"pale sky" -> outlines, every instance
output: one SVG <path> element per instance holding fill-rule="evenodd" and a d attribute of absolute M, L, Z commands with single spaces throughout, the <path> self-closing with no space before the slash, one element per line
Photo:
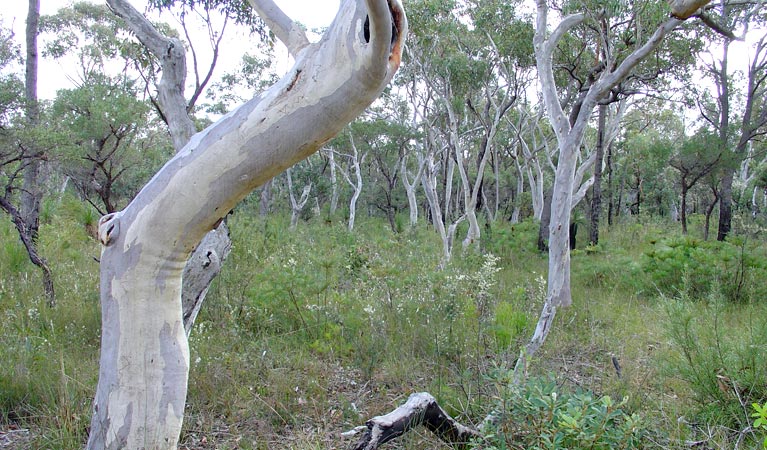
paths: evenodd
<path fill-rule="evenodd" d="M 340 0 L 274 0 L 290 17 L 311 29 L 326 27 L 330 24 L 338 9 Z M 41 98 L 53 98 L 57 89 L 73 87 L 72 79 L 77 77 L 78 72 L 77 61 L 70 60 L 58 61 L 42 58 L 40 64 L 39 94 Z M 226 29 L 231 42 L 223 46 L 216 72 L 219 75 L 236 66 L 245 51 L 254 51 L 257 44 L 254 40 L 252 47 L 247 45 L 249 41 L 243 32 L 233 32 L 231 25 Z M 2 0 L 3 5 L 0 9 L 0 23 L 5 27 L 12 27 L 18 43 L 22 46 L 23 52 L 24 32 L 28 6 L 28 2 L 23 0 Z M 75 0 L 40 0 L 42 15 L 54 14 L 60 8 L 70 6 Z M 276 71 L 287 72 L 290 64 L 286 57 L 287 52 L 283 51 L 284 55 L 277 51 L 277 57 L 279 62 Z M 148 0 L 129 0 L 138 10 L 143 11 Z M 195 46 L 201 54 L 201 61 L 207 48 L 205 44 Z M 161 20 L 174 24 L 171 15 L 164 15 Z M 203 44 L 208 37 L 205 31 L 201 30 Z M 100 0 L 88 0 L 97 4 Z"/>
<path fill-rule="evenodd" d="M 293 19 L 312 29 L 328 26 L 337 12 L 341 0 L 275 0 L 278 5 Z M 73 79 L 77 79 L 78 69 L 78 62 L 73 60 L 55 61 L 43 57 L 40 64 L 40 73 L 39 94 L 41 98 L 53 98 L 57 89 L 73 87 Z M 219 75 L 236 67 L 245 52 L 256 52 L 258 42 L 249 38 L 244 31 L 234 32 L 230 26 L 227 30 L 228 41 L 223 47 L 215 74 Z M 4 3 L 0 11 L 0 24 L 6 27 L 12 27 L 15 33 L 17 42 L 23 47 L 24 31 L 28 2 L 23 0 L 0 0 Z M 747 54 L 751 51 L 747 43 L 734 42 L 730 50 L 731 68 L 744 69 Z M 75 0 L 41 0 L 41 14 L 52 14 L 61 8 L 72 4 Z M 275 70 L 280 75 L 288 70 L 291 64 L 287 57 L 287 52 L 279 49 L 276 54 L 277 62 Z M 194 46 L 200 53 L 200 60 L 204 62 L 205 52 L 209 47 L 205 44 L 207 37 L 206 31 L 200 26 L 200 33 L 203 44 Z M 147 0 L 129 0 L 139 10 L 144 11 Z M 164 15 L 161 20 L 174 24 L 172 15 Z M 753 37 L 765 31 L 757 31 L 748 37 Z M 89 0 L 95 2 L 104 0 Z"/>

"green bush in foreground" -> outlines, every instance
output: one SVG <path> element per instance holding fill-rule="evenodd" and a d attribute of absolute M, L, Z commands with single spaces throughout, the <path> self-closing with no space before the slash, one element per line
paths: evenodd
<path fill-rule="evenodd" d="M 626 413 L 622 408 L 628 399 L 616 403 L 609 396 L 597 397 L 593 393 L 580 389 L 570 393 L 550 379 L 531 379 L 522 385 L 504 388 L 505 393 L 500 400 L 502 419 L 494 435 L 490 437 L 493 446 L 485 449 L 525 449 L 529 450 L 558 449 L 627 449 L 646 448 L 648 432 L 639 415 Z"/>
<path fill-rule="evenodd" d="M 752 424 L 744 405 L 767 402 L 767 346 L 767 320 L 764 304 L 734 305 L 726 301 L 715 285 L 704 299 L 695 301 L 684 288 L 679 297 L 666 300 L 665 304 L 667 317 L 664 323 L 671 347 L 671 351 L 662 363 L 668 377 L 683 380 L 692 392 L 695 405 L 693 412 L 696 423 L 705 423 L 707 427 L 720 428 L 738 438 L 739 433 Z"/>

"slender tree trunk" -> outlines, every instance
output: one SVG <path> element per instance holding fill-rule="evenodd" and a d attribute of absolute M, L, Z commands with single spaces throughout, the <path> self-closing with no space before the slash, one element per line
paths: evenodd
<path fill-rule="evenodd" d="M 287 169 L 286 172 L 287 183 L 288 183 L 289 198 L 291 206 L 291 217 L 290 228 L 291 230 L 296 228 L 298 221 L 300 215 L 308 201 L 312 186 L 311 182 L 304 186 L 300 199 L 296 200 L 294 193 L 293 183 L 291 173 L 291 169 Z"/>
<path fill-rule="evenodd" d="M 425 160 L 419 156 L 419 166 L 416 174 L 411 182 L 407 179 L 410 176 L 406 166 L 406 158 L 402 158 L 400 162 L 401 166 L 402 182 L 405 188 L 408 200 L 409 214 L 409 223 L 412 228 L 417 224 L 418 216 L 418 203 L 416 193 L 416 188 L 420 182 L 420 179 L 423 175 L 423 171 Z"/>
<path fill-rule="evenodd" d="M 547 252 L 549 247 L 549 227 L 551 219 L 551 211 L 552 193 L 550 190 L 545 192 L 543 206 L 539 226 L 539 230 L 537 243 L 537 247 L 540 252 Z"/>
<path fill-rule="evenodd" d="M 612 226 L 613 224 L 614 203 L 613 188 L 613 178 L 612 155 L 612 144 L 607 146 L 606 167 L 608 178 L 607 182 L 608 202 L 608 226 Z"/>
<path fill-rule="evenodd" d="M 592 197 L 590 227 L 590 243 L 596 246 L 599 242 L 599 222 L 601 214 L 602 194 L 601 186 L 602 174 L 602 163 L 604 151 L 606 126 L 607 105 L 603 104 L 599 106 L 598 129 L 598 133 L 596 149 L 596 159 L 594 167 L 594 180 L 592 188 L 593 192 Z"/>
<path fill-rule="evenodd" d="M 714 197 L 711 203 L 708 207 L 705 214 L 704 240 L 709 240 L 710 224 L 710 220 L 713 212 L 716 206 L 719 201 L 719 195 L 716 188 L 712 186 L 712 190 Z"/>
<path fill-rule="evenodd" d="M 263 185 L 260 195 L 259 208 L 259 216 L 263 218 L 267 217 L 271 208 L 272 196 L 272 190 L 274 179 L 271 179 Z"/>
<path fill-rule="evenodd" d="M 39 223 L 44 181 L 44 160 L 39 150 L 32 142 L 29 149 L 25 150 L 22 162 L 25 166 L 23 172 L 21 193 L 19 197 L 19 207 L 18 211 L 9 201 L 0 205 L 11 217 L 32 263 L 40 268 L 42 273 L 43 285 L 49 307 L 53 307 L 56 303 L 55 294 L 51 271 L 45 259 L 40 256 L 37 244 L 40 223 Z M 27 121 L 30 127 L 36 127 L 40 124 L 39 114 L 39 105 L 37 93 L 38 75 L 38 47 L 37 43 L 40 5 L 40 0 L 29 0 L 26 28 L 25 94 L 25 110 Z"/>
<path fill-rule="evenodd" d="M 355 177 L 354 181 L 347 177 L 347 182 L 353 187 L 353 193 L 349 205 L 349 214 L 348 229 L 350 232 L 354 229 L 356 213 L 356 206 L 363 187 L 363 183 L 361 169 L 361 165 L 367 155 L 367 152 L 360 156 L 353 138 L 350 132 L 350 141 L 353 153 L 350 158 Z"/>
<path fill-rule="evenodd" d="M 717 236 L 717 241 L 724 241 L 730 233 L 733 211 L 733 200 L 733 183 L 734 171 L 731 169 L 725 168 L 725 173 L 722 179 L 719 191 L 720 192 L 719 203 L 719 216 Z"/>
<path fill-rule="evenodd" d="M 48 298 L 48 306 L 51 307 L 55 306 L 55 294 L 52 276 L 52 273 L 45 260 L 39 256 L 36 244 L 26 230 L 26 224 L 20 213 L 11 202 L 0 196 L 0 208 L 8 214 L 11 218 L 30 259 L 30 261 L 40 269 L 42 273 L 43 288 Z"/>
<path fill-rule="evenodd" d="M 730 102 L 730 92 L 728 66 L 728 60 L 730 40 L 725 40 L 722 45 L 722 56 L 721 63 L 716 74 L 719 93 L 718 94 L 718 102 L 720 107 L 719 128 L 719 136 L 722 153 L 729 152 L 728 144 L 730 133 L 729 124 Z M 717 238 L 718 241 L 724 241 L 730 232 L 731 228 L 733 199 L 733 183 L 735 171 L 735 167 L 724 167 L 723 172 L 724 172 L 720 187 L 719 216 Z M 724 9 L 721 13 L 726 17 L 727 13 Z"/>
<path fill-rule="evenodd" d="M 37 42 L 40 4 L 40 0 L 29 0 L 29 5 L 26 26 L 25 96 L 27 120 L 31 127 L 39 125 L 39 109 L 37 92 L 38 76 L 38 47 Z M 36 243 L 39 230 L 39 219 L 43 188 L 41 181 L 43 162 L 39 156 L 37 150 L 27 151 L 29 158 L 26 162 L 23 179 L 23 186 L 20 196 L 20 214 L 23 219 L 25 233 L 31 237 L 32 241 Z"/>
<path fill-rule="evenodd" d="M 428 202 L 433 224 L 439 235 L 442 243 L 442 259 L 440 263 L 440 267 L 445 267 L 451 258 L 452 249 L 449 237 L 442 214 L 435 185 L 435 164 L 431 161 L 432 155 L 426 157 L 424 172 L 421 178 L 423 189 Z"/>
<path fill-rule="evenodd" d="M 686 181 L 683 177 L 681 188 L 681 213 L 680 215 L 681 219 L 682 231 L 683 235 L 688 235 L 687 222 L 687 196 L 688 188 L 686 184 Z"/>
<path fill-rule="evenodd" d="M 335 152 L 330 148 L 327 152 L 330 164 L 331 193 L 330 207 L 329 212 L 331 217 L 335 214 L 338 204 L 339 194 L 337 174 L 337 168 L 335 160 Z"/>

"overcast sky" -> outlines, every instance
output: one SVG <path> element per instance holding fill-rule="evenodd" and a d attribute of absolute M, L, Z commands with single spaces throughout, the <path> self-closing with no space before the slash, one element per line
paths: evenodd
<path fill-rule="evenodd" d="M 341 0 L 274 0 L 289 16 L 311 29 L 319 28 L 328 26 L 337 12 Z M 40 63 L 40 74 L 39 95 L 43 98 L 53 98 L 57 89 L 73 87 L 73 81 L 79 73 L 76 61 L 71 58 L 63 61 L 53 61 L 45 57 Z M 228 42 L 223 46 L 216 72 L 219 75 L 236 67 L 245 52 L 256 53 L 258 42 L 249 38 L 244 31 L 233 31 L 231 26 L 227 31 Z M 23 0 L 0 0 L 4 3 L 0 10 L 0 24 L 6 27 L 12 27 L 16 35 L 16 41 L 23 47 L 24 31 L 28 2 Z M 747 43 L 734 42 L 730 50 L 731 69 L 743 69 L 747 60 L 747 54 L 751 51 Z M 41 14 L 52 14 L 61 8 L 72 4 L 74 0 L 41 0 Z M 277 51 L 277 63 L 275 69 L 279 75 L 287 71 L 291 63 L 287 58 L 287 51 Z M 139 10 L 144 11 L 147 0 L 129 0 Z M 195 45 L 203 62 L 208 45 Z M 200 24 L 199 33 L 204 44 L 207 38 L 207 33 Z M 756 29 L 748 38 L 754 38 L 765 31 Z M 161 19 L 172 24 L 174 19 L 168 14 Z M 104 0 L 89 0 L 95 2 Z M 720 53 L 714 49 L 714 54 Z"/>
<path fill-rule="evenodd" d="M 330 24 L 338 9 L 340 0 L 274 0 L 290 17 L 311 29 L 325 27 Z M 73 87 L 72 79 L 77 77 L 78 71 L 76 66 L 77 62 L 72 60 L 58 61 L 42 58 L 40 66 L 39 94 L 41 98 L 53 98 L 57 89 Z M 16 40 L 23 48 L 25 23 L 27 14 L 28 2 L 23 0 L 0 0 L 4 3 L 0 10 L 0 22 L 5 27 L 12 27 L 16 36 Z M 222 52 L 216 73 L 220 74 L 236 66 L 245 51 L 254 51 L 258 42 L 253 42 L 252 48 L 247 48 L 250 41 L 240 32 L 233 33 L 230 26 L 227 30 L 231 43 L 222 46 Z M 58 9 L 71 5 L 75 0 L 41 0 L 41 15 L 55 14 Z M 287 72 L 289 64 L 285 56 L 278 52 L 278 57 L 282 62 L 278 64 L 277 71 Z M 144 11 L 148 0 L 129 0 L 139 11 Z M 195 47 L 204 55 L 206 45 L 200 45 Z M 165 15 L 164 22 L 173 23 L 171 16 Z M 201 30 L 203 42 L 207 39 L 205 30 Z M 88 0 L 95 3 L 99 0 Z"/>

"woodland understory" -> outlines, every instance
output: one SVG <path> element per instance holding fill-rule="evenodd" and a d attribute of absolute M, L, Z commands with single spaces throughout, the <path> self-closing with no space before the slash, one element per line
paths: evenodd
<path fill-rule="evenodd" d="M 591 448 L 726 449 L 767 448 L 767 302 L 767 9 L 763 0 L 708 3 L 704 0 L 666 2 L 441 0 L 343 0 L 336 18 L 325 30 L 307 30 L 268 0 L 174 0 L 79 2 L 42 17 L 38 0 L 30 0 L 23 35 L 4 14 L 0 28 L 0 448 L 100 449 L 139 446 L 188 449 L 293 449 L 388 448 L 557 449 Z M 408 419 L 430 419 L 388 442 L 373 429 L 400 406 L 434 398 L 436 417 L 411 411 Z M 53 79 L 37 66 L 50 62 L 78 62 L 70 83 L 42 99 L 37 87 Z M 235 46 L 237 67 L 219 67 Z M 463 425 L 442 429 L 447 414 Z"/>

